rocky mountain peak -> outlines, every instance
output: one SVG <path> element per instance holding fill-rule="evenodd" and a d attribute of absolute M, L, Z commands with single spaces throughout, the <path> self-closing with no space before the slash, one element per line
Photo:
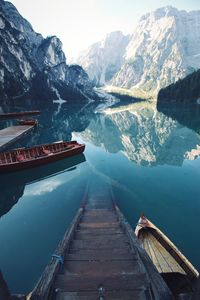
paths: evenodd
<path fill-rule="evenodd" d="M 113 42 L 116 46 L 117 42 L 118 44 L 122 39 L 123 41 L 124 35 L 121 31 L 116 31 L 112 32 L 106 35 L 105 39 L 101 41 L 101 47 L 104 48 L 113 48 Z"/>
<path fill-rule="evenodd" d="M 200 50 L 200 11 L 196 11 L 188 12 L 183 10 L 179 10 L 171 6 L 166 6 L 142 16 L 135 29 L 130 36 L 117 37 L 115 42 L 115 38 L 116 33 L 107 35 L 106 39 L 101 43 L 93 45 L 79 57 L 78 62 L 85 68 L 88 73 L 90 78 L 95 81 L 97 85 L 107 84 L 125 88 L 129 88 L 135 91 L 141 91 L 150 94 L 157 94 L 158 90 L 184 77 L 200 67 Z M 102 71 L 106 69 L 107 76 L 101 77 Z M 106 46 L 113 43 L 113 48 Z M 118 65 L 115 69 L 112 64 Z M 109 53 L 108 49 L 113 49 Z"/>
<path fill-rule="evenodd" d="M 159 8 L 154 11 L 149 12 L 145 14 L 140 18 L 139 22 L 142 22 L 150 18 L 155 19 L 155 20 L 162 19 L 163 17 L 175 15 L 173 14 L 178 11 L 175 7 L 170 6 L 167 6 Z"/>
<path fill-rule="evenodd" d="M 21 39 L 25 39 L 31 46 L 37 45 L 41 42 L 43 38 L 41 34 L 36 33 L 29 22 L 21 16 L 15 6 L 11 3 L 7 1 L 2 1 L 1 13 L 2 13 L 5 19 L 13 29 L 16 29 L 20 34 L 21 32 Z"/>
<path fill-rule="evenodd" d="M 1 55 L 0 60 L 0 89 L 1 101 L 6 99 L 30 97 L 44 100 L 47 99 L 56 99 L 61 97 L 64 99 L 74 98 L 87 99 L 96 95 L 92 89 L 92 85 L 86 73 L 83 71 L 76 72 L 66 64 L 66 58 L 62 48 L 62 42 L 55 36 L 44 38 L 39 34 L 34 31 L 30 23 L 21 16 L 13 4 L 6 1 L 0 1 L 0 51 Z"/>
<path fill-rule="evenodd" d="M 37 55 L 38 55 L 38 59 L 40 66 L 42 62 L 43 67 L 54 67 L 58 65 L 64 63 L 65 65 L 66 61 L 66 58 L 64 53 L 62 49 L 62 42 L 56 36 L 52 36 L 43 40 L 38 48 Z"/>
<path fill-rule="evenodd" d="M 104 85 L 107 81 L 111 80 L 114 74 L 119 71 L 122 65 L 123 65 L 124 59 L 123 55 L 129 40 L 129 36 L 125 36 L 121 31 L 116 31 L 107 35 L 102 41 L 95 43 L 85 51 L 83 51 L 77 61 L 78 64 L 82 65 L 95 85 L 99 86 Z"/>

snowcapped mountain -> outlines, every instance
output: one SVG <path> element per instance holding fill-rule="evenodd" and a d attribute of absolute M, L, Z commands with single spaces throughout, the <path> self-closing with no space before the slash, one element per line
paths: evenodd
<path fill-rule="evenodd" d="M 105 39 L 101 41 L 94 44 L 85 51 L 82 52 L 76 62 L 84 67 L 88 74 L 90 78 L 94 83 L 96 85 L 103 85 L 107 82 L 112 79 L 115 74 L 120 70 L 122 66 L 125 62 L 124 55 L 125 50 L 128 45 L 130 37 L 128 36 L 124 36 L 122 32 L 117 31 L 111 33 L 107 35 Z"/>
<path fill-rule="evenodd" d="M 14 6 L 14 5 L 6 1 L 0 0 L 0 101 L 7 99 L 12 99 L 24 97 L 35 98 L 44 100 L 47 99 L 66 99 L 66 100 L 79 98 L 83 99 L 87 99 L 95 94 L 92 89 L 92 84 L 89 79 L 87 73 L 78 65 L 70 66 L 66 65 L 66 58 L 62 48 L 62 42 L 55 36 L 43 38 L 42 35 L 35 32 L 29 22 L 22 17 Z"/>
<path fill-rule="evenodd" d="M 78 62 L 85 68 L 88 73 L 90 78 L 100 85 L 104 84 L 104 81 L 115 86 L 137 90 L 141 90 L 147 93 L 156 93 L 159 89 L 168 85 L 189 74 L 200 67 L 200 11 L 194 11 L 188 12 L 179 10 L 170 6 L 167 6 L 145 15 L 141 18 L 133 33 L 129 36 L 123 36 L 121 33 L 121 38 L 116 39 L 118 43 L 113 42 L 113 34 L 108 35 L 103 43 L 100 42 L 93 45 L 79 57 Z M 101 78 L 102 70 L 106 70 L 106 74 L 111 76 Z M 106 45 L 110 44 L 114 46 L 107 49 Z M 123 41 L 120 45 L 120 40 Z"/>

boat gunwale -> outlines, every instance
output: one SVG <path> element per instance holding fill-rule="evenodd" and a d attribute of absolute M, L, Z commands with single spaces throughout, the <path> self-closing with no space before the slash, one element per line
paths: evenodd
<path fill-rule="evenodd" d="M 1 152 L 0 151 L 0 155 L 2 154 L 11 153 L 16 151 L 25 150 L 30 150 L 34 148 L 41 147 L 50 146 L 56 144 L 62 143 L 71 144 L 83 145 L 85 144 L 81 144 L 74 140 L 72 141 L 65 141 L 61 140 L 59 141 L 54 142 L 50 143 L 40 144 L 35 145 L 32 147 L 27 147 L 15 148 L 9 151 Z"/>
<path fill-rule="evenodd" d="M 78 148 L 85 147 L 85 144 L 80 144 L 75 141 L 69 142 L 59 141 L 61 142 L 58 142 L 46 144 L 37 145 L 32 147 L 26 148 L 27 147 L 12 149 L 14 150 L 4 152 L 0 152 L 0 156 L 2 155 L 11 154 L 9 155 L 16 154 L 17 151 L 24 151 L 28 152 L 28 151 L 40 148 L 41 150 L 41 147 L 46 147 L 61 143 L 67 143 L 69 146 L 70 144 L 74 145 L 73 150 Z M 0 168 L 4 166 L 16 165 L 20 164 L 24 164 L 30 162 L 41 160 L 51 156 L 55 156 L 54 157 L 62 153 L 71 151 L 72 149 L 71 147 L 70 149 L 64 148 L 66 149 L 58 150 L 58 151 L 47 154 L 39 155 L 35 157 L 29 158 L 23 161 L 15 161 L 4 163 L 0 163 Z"/>
<path fill-rule="evenodd" d="M 186 273 L 190 278 L 197 278 L 199 277 L 199 273 L 195 267 L 192 264 L 184 255 L 174 244 L 160 229 L 153 224 L 150 220 L 143 216 L 141 216 L 135 230 L 135 233 L 139 240 L 140 240 L 139 236 L 142 229 L 145 230 L 145 229 L 149 231 L 157 240 L 166 250 L 175 260 Z M 152 234 L 155 233 L 156 231 L 156 234 Z M 167 249 L 166 247 L 167 244 Z"/>
<path fill-rule="evenodd" d="M 14 151 L 6 152 L 2 152 L 0 167 L 0 173 L 5 172 L 13 172 L 25 169 L 33 168 L 38 166 L 47 164 L 70 157 L 83 153 L 85 149 L 85 144 L 80 144 L 76 142 L 71 143 L 66 141 L 66 147 L 65 149 L 41 149 L 46 145 L 40 145 L 36 147 L 28 148 L 21 148 Z M 35 153 L 31 152 L 25 152 L 26 150 L 35 151 Z M 39 148 L 39 152 L 43 151 L 44 153 L 39 153 L 37 149 Z M 21 159 L 20 155 L 24 156 L 24 159 Z M 48 154 L 45 150 L 50 150 Z M 19 159 L 17 159 L 16 155 L 19 155 Z M 54 144 L 45 144 L 51 146 Z M 71 147 L 67 147 L 67 146 L 71 145 Z M 16 153 L 17 150 L 20 153 Z M 13 155 L 16 157 L 14 159 Z M 53 143 L 56 144 L 58 143 Z M 21 154 L 20 152 L 21 149 Z"/>
<path fill-rule="evenodd" d="M 138 256 L 141 260 L 146 269 L 146 273 L 150 281 L 150 284 L 153 294 L 157 295 L 155 299 L 174 299 L 172 295 L 170 290 L 168 290 L 167 284 L 163 278 L 159 276 L 160 274 L 150 258 L 146 251 L 141 246 L 138 240 L 137 236 L 134 232 L 117 205 L 115 202 L 114 206 L 116 210 L 120 223 L 123 229 L 126 233 L 130 240 L 130 245 L 132 250 L 134 251 L 136 250 Z M 166 290 L 167 288 L 168 292 L 166 294 Z"/>

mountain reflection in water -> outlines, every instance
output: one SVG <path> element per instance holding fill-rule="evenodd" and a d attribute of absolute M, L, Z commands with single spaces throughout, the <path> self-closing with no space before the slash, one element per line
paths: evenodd
<path fill-rule="evenodd" d="M 98 113 L 94 102 L 84 106 L 78 103 L 72 104 L 68 102 L 62 104 L 60 109 L 56 103 L 42 110 L 39 120 L 39 125 L 36 131 L 28 135 L 14 147 L 28 146 L 62 140 L 76 139 L 80 142 L 86 143 L 85 156 L 79 156 L 30 170 L 0 176 L 0 189 L 1 193 L 0 204 L 0 242 L 1 246 L 0 257 L 0 266 L 11 290 L 15 292 L 27 292 L 32 289 L 43 269 L 53 253 L 56 246 L 70 223 L 84 196 L 87 184 L 91 187 L 88 197 L 96 197 L 99 192 L 105 199 L 111 193 L 120 208 L 130 223 L 134 227 L 141 212 L 145 213 L 153 222 L 165 232 L 194 264 L 199 270 L 200 266 L 199 256 L 200 246 L 194 244 L 199 233 L 197 228 L 193 227 L 193 220 L 199 218 L 200 212 L 199 197 L 200 189 L 199 185 L 200 167 L 200 118 L 197 112 L 189 109 L 174 111 L 170 109 L 168 113 L 157 110 L 155 105 L 147 102 L 114 107 Z M 30 104 L 24 110 L 30 109 Z M 106 190 L 101 191 L 102 185 Z M 9 125 L 15 122 L 11 120 Z"/>
<path fill-rule="evenodd" d="M 77 165 L 85 161 L 85 156 L 82 154 L 69 158 L 46 165 L 26 170 L 10 173 L 0 174 L 0 189 L 1 193 L 0 210 L 0 217 L 8 212 L 12 207 L 12 206 L 16 204 L 19 199 L 23 196 L 25 187 L 28 184 L 49 178 L 57 175 L 63 172 L 68 172 L 76 169 L 76 165 Z"/>
<path fill-rule="evenodd" d="M 148 104 L 137 104 L 119 108 L 119 110 L 112 108 L 106 111 L 106 114 L 97 114 L 93 117 L 85 131 L 78 135 L 88 142 L 105 149 L 111 153 L 116 153 L 120 151 L 132 161 L 137 164 L 143 166 L 170 165 L 181 166 L 185 158 L 195 159 L 197 156 L 195 151 L 195 156 L 193 157 L 194 150 L 197 149 L 200 144 L 200 135 L 197 133 L 200 132 L 200 114 L 194 115 L 192 110 L 189 114 L 188 110 L 179 112 L 179 122 L 176 121 L 176 119 L 157 111 L 156 106 L 146 103 Z M 181 115 L 184 120 L 184 124 L 190 124 L 189 128 L 184 126 L 179 123 L 181 120 Z M 200 150 L 198 155 L 200 155 Z"/>

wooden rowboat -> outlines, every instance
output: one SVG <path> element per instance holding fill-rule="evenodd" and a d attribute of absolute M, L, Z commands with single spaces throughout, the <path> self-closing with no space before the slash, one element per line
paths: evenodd
<path fill-rule="evenodd" d="M 161 230 L 160 230 L 143 215 L 140 218 L 135 230 L 136 235 L 140 241 L 142 246 L 148 254 L 157 269 L 164 279 L 174 295 L 178 299 L 178 295 L 187 293 L 192 294 L 193 288 L 195 282 L 199 276 L 199 273 L 183 254 L 177 248 Z"/>
<path fill-rule="evenodd" d="M 9 151 L 9 152 L 0 153 L 0 172 L 11 171 L 15 171 L 30 168 L 57 161 L 83 152 L 85 148 L 85 144 L 80 144 L 75 141 L 63 142 L 65 141 L 56 142 L 51 144 L 46 144 L 35 146 L 31 148 L 21 148 Z"/>
<path fill-rule="evenodd" d="M 17 120 L 17 123 L 20 125 L 29 125 L 32 126 L 30 125 L 37 126 L 38 125 L 38 121 L 34 119 L 19 119 L 21 120 Z"/>

